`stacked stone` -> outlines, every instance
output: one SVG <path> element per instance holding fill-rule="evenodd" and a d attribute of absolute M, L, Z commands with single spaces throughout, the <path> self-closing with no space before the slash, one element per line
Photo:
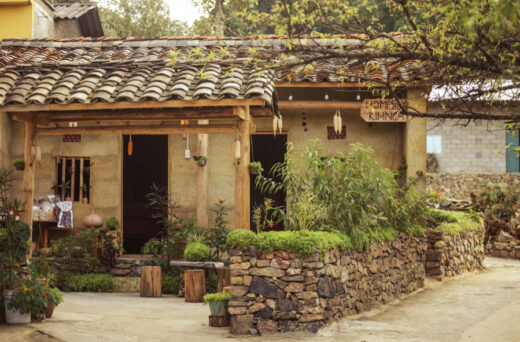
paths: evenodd
<path fill-rule="evenodd" d="M 457 235 L 453 235 L 436 231 L 427 231 L 427 236 L 428 248 L 426 256 L 426 275 L 440 279 L 444 277 L 450 277 L 468 271 L 483 270 L 483 261 L 485 257 L 484 244 L 484 231 L 472 231 L 462 232 Z"/>
<path fill-rule="evenodd" d="M 504 187 L 514 188 L 520 186 L 520 174 L 516 173 L 508 173 L 464 174 L 458 174 L 437 173 L 429 175 L 433 176 L 427 178 L 427 185 L 429 190 L 440 193 L 441 198 L 466 199 L 470 197 L 470 193 L 480 194 L 482 190 L 482 186 L 490 182 L 493 183 L 497 183 Z"/>
<path fill-rule="evenodd" d="M 117 258 L 116 263 L 113 268 L 111 272 L 113 276 L 118 277 L 141 277 L 141 267 L 145 265 L 149 264 L 149 260 L 144 258 L 130 258 L 126 257 L 124 258 Z"/>
<path fill-rule="evenodd" d="M 486 246 L 486 254 L 496 257 L 509 258 L 516 259 L 520 259 L 520 240 L 515 239 L 511 234 L 501 231 L 498 237 L 495 242 L 488 242 Z"/>
<path fill-rule="evenodd" d="M 61 272 L 84 273 L 100 273 L 104 271 L 104 269 L 97 258 L 93 257 L 72 258 L 64 257 L 49 257 L 48 260 L 50 266 L 54 272 Z"/>
<path fill-rule="evenodd" d="M 336 249 L 329 251 L 322 259 L 318 250 L 311 257 L 299 258 L 295 254 L 281 251 L 265 254 L 258 253 L 254 248 L 230 251 L 231 285 L 227 290 L 233 295 L 229 302 L 229 312 L 231 316 L 231 332 L 237 334 L 262 334 L 299 330 L 317 331 L 319 327 L 326 325 L 345 316 L 369 310 L 381 304 L 390 302 L 404 294 L 412 292 L 423 286 L 426 245 L 424 238 L 411 238 L 403 235 L 391 244 L 385 243 L 373 243 L 367 252 L 353 252 L 343 253 Z"/>

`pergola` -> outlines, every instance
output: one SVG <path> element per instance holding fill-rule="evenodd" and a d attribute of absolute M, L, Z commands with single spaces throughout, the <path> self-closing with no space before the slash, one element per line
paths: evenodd
<path fill-rule="evenodd" d="M 47 135 L 78 134 L 142 134 L 146 135 L 197 134 L 199 150 L 203 155 L 207 152 L 208 134 L 235 134 L 240 142 L 240 157 L 235 160 L 235 200 L 236 204 L 235 215 L 236 227 L 248 228 L 250 220 L 250 177 L 249 173 L 250 151 L 250 134 L 256 130 L 252 117 L 272 117 L 273 111 L 262 99 L 250 98 L 251 99 L 186 100 L 103 103 L 81 104 L 11 105 L 3 107 L 2 111 L 11 113 L 13 119 L 25 123 L 25 167 L 23 177 L 23 186 L 22 201 L 27 204 L 33 203 L 34 195 L 36 137 Z M 208 169 L 204 167 L 197 167 L 197 222 L 204 226 L 208 221 Z M 21 219 L 32 227 L 32 205 L 27 205 Z M 68 127 L 68 122 L 78 122 L 78 127 Z M 181 120 L 191 120 L 189 125 L 180 124 Z M 88 122 L 95 122 L 95 125 L 84 125 Z M 195 120 L 196 124 L 191 123 Z"/>

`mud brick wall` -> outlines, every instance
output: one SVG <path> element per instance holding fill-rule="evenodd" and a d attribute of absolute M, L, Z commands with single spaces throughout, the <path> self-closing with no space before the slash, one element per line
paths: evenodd
<path fill-rule="evenodd" d="M 457 235 L 453 235 L 441 232 L 427 231 L 426 235 L 427 237 L 428 249 L 426 255 L 426 275 L 438 278 L 449 277 L 469 271 L 479 270 L 483 270 L 483 261 L 485 257 L 484 240 L 484 230 L 472 231 L 462 232 Z"/>
<path fill-rule="evenodd" d="M 392 301 L 423 286 L 425 274 L 424 265 L 427 245 L 424 237 L 411 237 L 402 234 L 399 239 L 389 243 L 373 243 L 367 252 L 347 252 L 343 253 L 338 250 L 331 250 L 323 258 L 317 250 L 314 255 L 304 258 L 299 258 L 294 254 L 281 251 L 267 254 L 258 253 L 254 248 L 230 251 L 231 284 L 228 290 L 233 296 L 229 302 L 229 312 L 231 316 L 231 332 L 237 334 L 262 334 L 300 330 L 316 331 L 321 327 L 348 315 L 363 312 Z"/>

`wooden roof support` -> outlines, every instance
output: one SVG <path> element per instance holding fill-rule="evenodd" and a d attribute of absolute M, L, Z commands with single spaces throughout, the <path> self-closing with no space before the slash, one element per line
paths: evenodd
<path fill-rule="evenodd" d="M 249 170 L 250 156 L 250 138 L 252 123 L 252 119 L 250 115 L 249 107 L 245 107 L 245 119 L 238 122 L 238 136 L 240 143 L 241 150 L 239 160 L 235 160 L 235 227 L 242 229 L 249 229 L 250 225 L 250 174 Z"/>
<path fill-rule="evenodd" d="M 32 243 L 32 225 L 33 221 L 32 216 L 32 209 L 34 197 L 34 180 L 35 171 L 34 154 L 36 135 L 35 136 L 36 125 L 33 117 L 32 119 L 26 122 L 25 132 L 26 132 L 25 136 L 24 157 L 25 165 L 23 174 L 22 195 L 22 203 L 24 203 L 24 210 L 22 214 L 21 220 L 29 225 L 31 233 L 29 242 L 30 240 Z M 29 257 L 33 251 L 30 248 Z"/>
<path fill-rule="evenodd" d="M 208 196 L 209 196 L 209 169 L 207 165 L 202 166 L 197 164 L 197 172 L 196 215 L 196 222 L 197 226 L 207 228 L 209 227 Z M 199 134 L 197 136 L 197 145 L 198 155 L 202 157 L 208 157 L 209 138 L 208 134 Z M 198 125 L 203 127 L 204 126 L 209 125 L 209 120 L 198 120 Z M 212 162 L 217 162 L 217 160 Z"/>
<path fill-rule="evenodd" d="M 120 109 L 135 109 L 180 108 L 207 107 L 223 107 L 246 106 L 256 106 L 265 107 L 265 102 L 260 99 L 245 99 L 241 100 L 233 99 L 228 99 L 212 100 L 202 99 L 200 100 L 181 100 L 159 101 L 129 102 L 118 102 L 108 103 L 102 102 L 83 104 L 84 103 L 62 104 L 28 105 L 9 105 L 0 108 L 3 112 L 25 112 L 30 111 L 35 112 L 58 111 L 83 111 L 102 110 L 107 109 L 111 110 Z"/>
<path fill-rule="evenodd" d="M 345 83 L 337 82 L 279 82 L 275 84 L 275 88 L 365 88 L 368 86 L 360 82 L 343 82 Z"/>
<path fill-rule="evenodd" d="M 72 127 L 46 128 L 36 128 L 36 135 L 51 135 L 74 134 L 141 134 L 156 135 L 179 134 L 187 133 L 192 134 L 196 134 L 200 133 L 207 134 L 232 134 L 236 132 L 236 125 L 230 124 L 213 124 L 202 127 L 198 125 L 141 125 L 119 126 L 104 126 Z"/>
<path fill-rule="evenodd" d="M 350 101 L 279 101 L 277 106 L 281 109 L 355 109 L 359 110 L 361 107 L 361 102 Z"/>

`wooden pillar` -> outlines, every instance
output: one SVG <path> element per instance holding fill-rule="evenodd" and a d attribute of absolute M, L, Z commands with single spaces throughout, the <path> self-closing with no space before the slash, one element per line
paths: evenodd
<path fill-rule="evenodd" d="M 408 168 L 407 169 L 407 176 L 408 178 L 417 176 L 417 172 L 421 172 L 426 176 L 426 162 L 427 158 L 426 149 L 426 118 L 409 117 L 404 130 L 404 153 Z M 427 100 L 424 95 L 426 89 L 416 88 L 414 89 L 408 89 L 407 96 L 407 102 L 408 106 L 422 112 L 427 112 Z M 418 187 L 425 189 L 426 185 L 425 178 L 422 181 L 418 183 Z"/>
<path fill-rule="evenodd" d="M 25 133 L 24 157 L 25 165 L 23 176 L 22 197 L 22 201 L 24 204 L 24 212 L 22 213 L 21 220 L 29 225 L 31 232 L 30 241 L 32 241 L 32 210 L 34 194 L 34 184 L 35 164 L 34 160 L 35 134 L 36 126 L 33 113 L 31 118 L 26 122 Z"/>
<path fill-rule="evenodd" d="M 240 158 L 235 163 L 235 180 L 236 184 L 235 199 L 235 227 L 241 229 L 250 229 L 250 175 L 249 171 L 250 155 L 250 138 L 251 120 L 249 108 L 248 106 L 244 107 L 235 107 L 234 110 L 239 111 L 244 111 L 244 120 L 239 120 L 238 125 L 238 133 L 241 149 Z"/>
<path fill-rule="evenodd" d="M 208 180 L 209 176 L 208 169 L 208 165 L 204 166 L 197 165 L 197 187 L 196 222 L 197 226 L 207 228 L 209 227 L 208 208 L 208 200 L 209 184 Z M 199 156 L 207 157 L 208 153 L 208 146 L 209 138 L 208 134 L 197 134 L 197 148 Z M 209 125 L 209 120 L 198 120 L 198 125 Z M 212 162 L 217 162 L 216 160 Z"/>

